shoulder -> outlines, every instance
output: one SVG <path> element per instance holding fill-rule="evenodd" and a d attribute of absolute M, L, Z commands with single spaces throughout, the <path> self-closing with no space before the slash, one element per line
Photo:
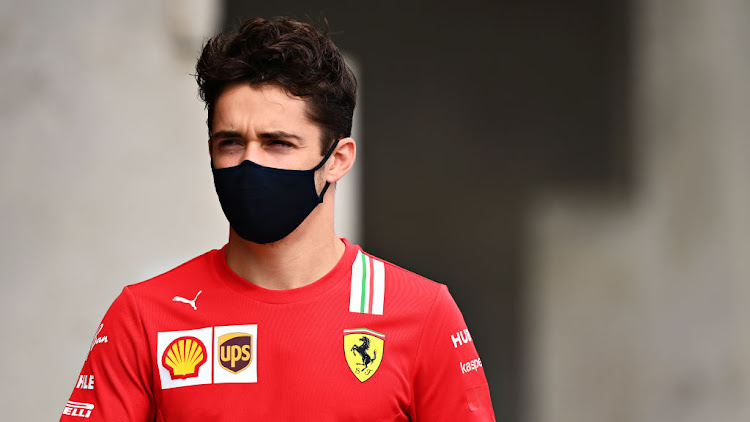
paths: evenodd
<path fill-rule="evenodd" d="M 429 291 L 436 291 L 445 286 L 444 285 L 413 272 L 381 258 L 372 255 L 366 252 L 363 254 L 375 261 L 382 262 L 386 274 L 390 281 L 398 285 L 402 284 L 406 286 L 419 288 L 428 290 Z"/>
<path fill-rule="evenodd" d="M 442 302 L 441 297 L 449 295 L 447 286 L 410 271 L 390 262 L 363 252 L 363 258 L 369 262 L 364 263 L 365 271 L 371 266 L 377 278 L 378 267 L 382 267 L 384 281 L 385 301 L 389 304 L 386 308 L 414 311 L 418 313 L 428 313 L 438 302 Z"/>
<path fill-rule="evenodd" d="M 211 250 L 188 261 L 166 272 L 147 280 L 126 286 L 126 290 L 136 297 L 149 296 L 155 294 L 167 293 L 168 294 L 179 294 L 183 292 L 191 292 L 196 285 L 205 283 L 207 280 L 212 279 L 215 271 L 215 262 L 219 254 L 222 254 L 222 250 Z"/>

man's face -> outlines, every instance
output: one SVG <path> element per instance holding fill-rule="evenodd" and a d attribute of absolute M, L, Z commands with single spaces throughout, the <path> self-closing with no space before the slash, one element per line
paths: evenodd
<path fill-rule="evenodd" d="M 308 170 L 316 166 L 321 160 L 320 147 L 320 128 L 306 116 L 306 103 L 300 98 L 291 96 L 284 89 L 274 85 L 252 86 L 248 84 L 235 84 L 226 88 L 215 104 L 212 130 L 213 136 L 208 142 L 215 169 L 237 166 L 245 159 L 267 167 L 298 170 Z"/>

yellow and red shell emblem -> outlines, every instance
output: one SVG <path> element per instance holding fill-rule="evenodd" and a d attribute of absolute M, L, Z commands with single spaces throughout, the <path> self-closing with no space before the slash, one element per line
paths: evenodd
<path fill-rule="evenodd" d="M 172 379 L 185 379 L 198 376 L 199 368 L 207 361 L 206 347 L 197 337 L 185 336 L 176 339 L 169 344 L 165 350 L 162 357 L 162 363 L 165 368 L 169 370 Z"/>

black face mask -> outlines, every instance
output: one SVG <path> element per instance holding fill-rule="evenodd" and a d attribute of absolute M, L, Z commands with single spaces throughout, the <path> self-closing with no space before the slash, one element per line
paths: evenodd
<path fill-rule="evenodd" d="M 323 202 L 323 198 L 329 186 L 328 181 L 318 196 L 315 184 L 315 172 L 323 166 L 338 144 L 337 140 L 319 164 L 310 170 L 291 170 L 266 167 L 247 160 L 234 167 L 218 169 L 212 168 L 215 187 L 224 213 L 235 232 L 244 239 L 255 243 L 264 244 L 277 241 L 287 236 L 301 224 L 318 204 Z"/>

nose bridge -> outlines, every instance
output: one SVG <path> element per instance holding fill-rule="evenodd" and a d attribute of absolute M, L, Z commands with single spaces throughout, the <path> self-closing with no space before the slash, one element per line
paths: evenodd
<path fill-rule="evenodd" d="M 257 164 L 263 163 L 263 149 L 260 140 L 256 139 L 248 140 L 244 153 L 243 160 L 249 160 Z"/>

